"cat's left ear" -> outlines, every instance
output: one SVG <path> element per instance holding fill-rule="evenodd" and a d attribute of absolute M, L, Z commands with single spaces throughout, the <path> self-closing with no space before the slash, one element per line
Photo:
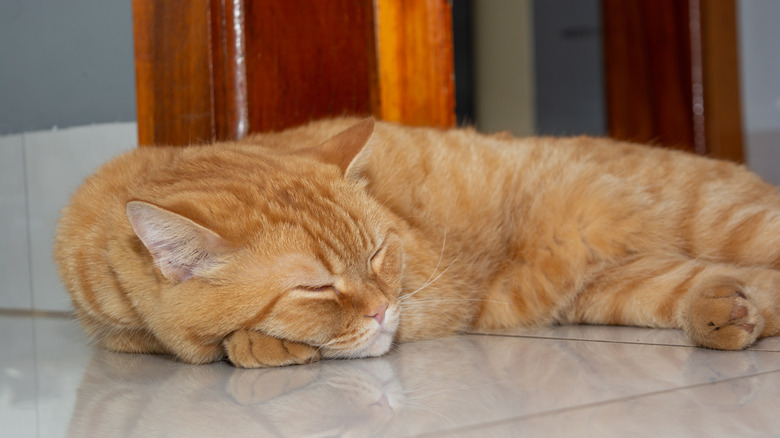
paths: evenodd
<path fill-rule="evenodd" d="M 176 283 L 205 274 L 220 264 L 221 257 L 225 252 L 227 245 L 217 233 L 185 217 L 152 204 L 140 201 L 129 201 L 126 207 L 126 213 L 134 232 L 149 251 L 164 277 Z"/>
<path fill-rule="evenodd" d="M 319 159 L 325 162 L 337 165 L 340 168 L 347 179 L 357 179 L 367 161 L 371 151 L 367 145 L 374 131 L 375 122 L 373 118 L 367 118 L 327 140 L 310 151 Z"/>

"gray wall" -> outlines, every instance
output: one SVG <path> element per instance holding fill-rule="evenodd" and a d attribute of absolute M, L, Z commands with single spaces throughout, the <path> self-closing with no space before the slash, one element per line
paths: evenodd
<path fill-rule="evenodd" d="M 0 0 L 0 135 L 37 130 L 97 123 L 136 120 L 131 0 Z"/>
<path fill-rule="evenodd" d="M 477 128 L 484 132 L 508 131 L 519 136 L 533 135 L 535 130 L 533 27 L 532 0 L 474 0 L 472 6 L 474 33 L 474 114 Z"/>
<path fill-rule="evenodd" d="M 538 0 L 533 3 L 534 44 L 535 54 L 536 133 L 544 135 L 606 135 L 606 127 L 601 41 L 600 0 Z"/>
<path fill-rule="evenodd" d="M 741 89 L 744 136 L 748 166 L 772 183 L 780 185 L 780 25 L 780 0 L 741 0 L 738 4 L 738 13 Z"/>
<path fill-rule="evenodd" d="M 601 43 L 600 0 L 473 0 L 474 21 L 475 79 L 475 112 L 477 127 L 486 132 L 507 130 L 517 135 L 576 135 L 581 134 L 606 135 L 606 128 Z"/>

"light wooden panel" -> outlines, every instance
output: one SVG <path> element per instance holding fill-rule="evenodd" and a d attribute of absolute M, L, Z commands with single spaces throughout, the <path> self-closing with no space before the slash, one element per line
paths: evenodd
<path fill-rule="evenodd" d="M 133 0 L 136 73 L 137 108 L 139 132 L 139 143 L 143 145 L 162 144 L 187 144 L 208 142 L 215 138 L 212 120 L 212 111 L 209 45 L 209 0 L 168 0 L 161 2 L 150 0 Z"/>
<path fill-rule="evenodd" d="M 740 90 L 739 85 L 739 65 L 736 14 L 736 6 L 734 0 L 706 0 L 701 3 L 702 58 L 705 116 L 705 136 L 708 153 L 713 156 L 740 162 L 744 161 Z"/>
<path fill-rule="evenodd" d="M 382 119 L 416 125 L 451 126 L 455 123 L 454 77 L 452 33 L 452 18 L 449 2 L 440 0 L 376 0 L 377 49 L 379 69 L 380 108 L 377 114 Z"/>

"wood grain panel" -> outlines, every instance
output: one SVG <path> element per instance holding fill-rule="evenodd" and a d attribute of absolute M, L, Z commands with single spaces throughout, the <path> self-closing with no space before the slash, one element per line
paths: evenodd
<path fill-rule="evenodd" d="M 214 140 L 229 140 L 241 138 L 249 133 L 248 98 L 246 67 L 245 0 L 212 0 L 210 7 L 210 47 L 212 103 Z"/>
<path fill-rule="evenodd" d="M 740 162 L 744 161 L 740 90 L 739 85 L 739 63 L 737 41 L 736 7 L 734 0 L 709 0 L 700 2 L 701 20 L 705 122 L 705 133 L 708 155 Z"/>
<path fill-rule="evenodd" d="M 213 139 L 209 45 L 209 0 L 168 0 L 161 2 L 150 0 L 133 0 L 135 46 L 137 109 L 140 145 L 167 144 L 177 145 L 208 142 Z"/>
<path fill-rule="evenodd" d="M 381 109 L 378 114 L 382 119 L 415 125 L 450 126 L 455 124 L 454 75 L 451 8 L 448 2 L 441 0 L 376 0 L 376 17 Z"/>
<path fill-rule="evenodd" d="M 615 138 L 652 143 L 685 149 L 719 158 L 743 161 L 741 114 L 739 88 L 735 0 L 602 0 L 605 65 L 609 134 Z"/>
<path fill-rule="evenodd" d="M 625 140 L 657 143 L 668 146 L 693 150 L 694 141 L 692 103 L 689 14 L 687 1 L 669 0 L 602 0 L 604 36 L 605 70 L 608 129 L 610 136 Z"/>
<path fill-rule="evenodd" d="M 455 121 L 451 18 L 448 0 L 400 1 L 372 0 L 335 0 L 321 1 L 299 0 L 133 0 L 139 139 L 141 144 L 185 145 L 240 138 L 250 132 L 277 130 L 319 118 L 346 114 L 369 115 L 410 124 L 449 126 Z M 382 51 L 382 59 L 378 59 L 377 50 Z"/>
<path fill-rule="evenodd" d="M 344 114 L 370 115 L 378 105 L 375 87 L 376 79 L 376 65 L 373 24 L 373 3 L 369 0 L 339 0 L 317 1 L 291 0 L 259 0 L 246 3 L 246 24 L 247 72 L 250 128 L 252 132 L 275 130 L 325 116 Z"/>

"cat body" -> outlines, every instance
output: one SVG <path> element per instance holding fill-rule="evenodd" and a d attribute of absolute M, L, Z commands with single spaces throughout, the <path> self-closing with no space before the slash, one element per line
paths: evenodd
<path fill-rule="evenodd" d="M 139 148 L 105 165 L 78 190 L 60 220 L 55 255 L 81 321 L 98 343 L 117 351 L 170 353 L 187 362 L 201 363 L 228 357 L 235 365 L 249 367 L 299 363 L 325 357 L 360 357 L 384 354 L 393 343 L 445 336 L 462 331 L 564 323 L 620 324 L 684 329 L 698 345 L 723 349 L 743 349 L 760 337 L 780 333 L 778 310 L 780 283 L 780 196 L 777 189 L 738 165 L 679 152 L 595 138 L 513 138 L 503 135 L 487 136 L 468 129 L 413 128 L 349 117 L 316 122 L 281 132 L 256 135 L 239 142 L 187 148 Z"/>

